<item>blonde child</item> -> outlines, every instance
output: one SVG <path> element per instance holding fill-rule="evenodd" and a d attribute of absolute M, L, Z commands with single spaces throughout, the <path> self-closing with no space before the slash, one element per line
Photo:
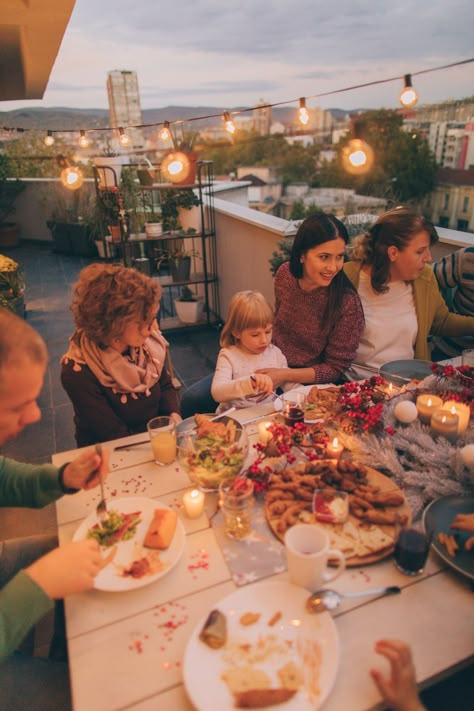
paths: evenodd
<path fill-rule="evenodd" d="M 287 368 L 287 361 L 281 350 L 271 343 L 272 338 L 273 310 L 262 294 L 256 291 L 243 291 L 235 294 L 231 301 L 228 318 L 222 332 L 220 340 L 221 349 L 219 353 L 211 389 L 212 396 L 219 404 L 218 412 L 231 407 L 244 408 L 255 404 L 257 397 L 259 402 L 269 402 L 274 400 L 272 379 L 267 375 L 255 373 L 260 368 Z"/>

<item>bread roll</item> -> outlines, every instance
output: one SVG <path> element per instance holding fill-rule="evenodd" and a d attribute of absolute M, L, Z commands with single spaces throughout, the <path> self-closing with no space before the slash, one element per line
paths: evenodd
<path fill-rule="evenodd" d="M 177 516 L 176 512 L 170 509 L 156 509 L 144 539 L 144 546 L 156 549 L 165 549 L 169 547 L 173 537 L 177 522 Z"/>

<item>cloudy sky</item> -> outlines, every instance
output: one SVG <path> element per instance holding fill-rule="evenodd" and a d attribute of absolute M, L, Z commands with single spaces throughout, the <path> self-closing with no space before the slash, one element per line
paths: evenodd
<path fill-rule="evenodd" d="M 267 103 L 286 102 L 376 80 L 399 76 L 473 57 L 474 3 L 470 0 L 400 0 L 390 3 L 378 0 L 188 0 L 78 0 L 42 102 L 2 102 L 1 109 L 6 110 L 28 105 L 107 108 L 106 75 L 110 69 L 135 70 L 138 74 L 143 109 L 175 105 L 246 107 L 263 98 Z M 474 63 L 413 78 L 422 103 L 474 95 Z M 309 106 L 352 108 L 396 107 L 401 81 L 308 101 Z"/>

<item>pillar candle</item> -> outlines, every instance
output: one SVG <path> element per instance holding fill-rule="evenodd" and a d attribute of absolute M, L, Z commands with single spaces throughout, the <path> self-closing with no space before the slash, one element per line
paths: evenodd
<path fill-rule="evenodd" d="M 469 424 L 470 418 L 471 413 L 470 408 L 467 404 L 463 403 L 453 400 L 448 400 L 443 404 L 443 409 L 450 411 L 452 414 L 456 414 L 459 418 L 458 431 L 458 435 L 463 434 L 466 430 Z"/>
<path fill-rule="evenodd" d="M 203 492 L 195 489 L 186 492 L 183 497 L 183 502 L 186 515 L 190 518 L 196 518 L 200 516 L 203 512 L 205 500 L 205 496 Z"/>
<path fill-rule="evenodd" d="M 417 397 L 416 404 L 420 421 L 424 424 L 430 424 L 431 417 L 434 411 L 441 408 L 443 404 L 442 399 L 435 395 L 429 394 L 422 394 Z"/>
<path fill-rule="evenodd" d="M 433 414 L 431 418 L 431 433 L 435 436 L 442 436 L 452 443 L 455 443 L 457 438 L 457 433 L 459 422 L 459 417 L 455 414 L 453 414 L 449 411 L 442 409 L 438 409 Z"/>

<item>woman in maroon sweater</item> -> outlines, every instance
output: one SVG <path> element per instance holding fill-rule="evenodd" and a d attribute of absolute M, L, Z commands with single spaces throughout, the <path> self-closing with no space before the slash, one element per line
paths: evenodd
<path fill-rule="evenodd" d="M 62 359 L 61 382 L 73 404 L 77 446 L 84 446 L 145 431 L 148 420 L 158 415 L 171 415 L 177 421 L 181 421 L 176 393 L 164 365 L 167 343 L 155 323 L 162 289 L 154 280 L 132 269 L 120 266 L 92 264 L 81 271 L 74 292 L 72 306 L 76 327 L 67 352 Z"/>
<path fill-rule="evenodd" d="M 348 242 L 348 233 L 342 222 L 332 215 L 318 214 L 307 217 L 297 231 L 291 253 L 290 261 L 281 265 L 275 276 L 275 318 L 273 326 L 273 343 L 281 349 L 288 361 L 289 369 L 265 369 L 261 371 L 271 376 L 275 387 L 286 381 L 305 383 L 321 383 L 338 382 L 354 358 L 364 326 L 363 310 L 358 294 L 343 271 L 345 246 Z"/>

